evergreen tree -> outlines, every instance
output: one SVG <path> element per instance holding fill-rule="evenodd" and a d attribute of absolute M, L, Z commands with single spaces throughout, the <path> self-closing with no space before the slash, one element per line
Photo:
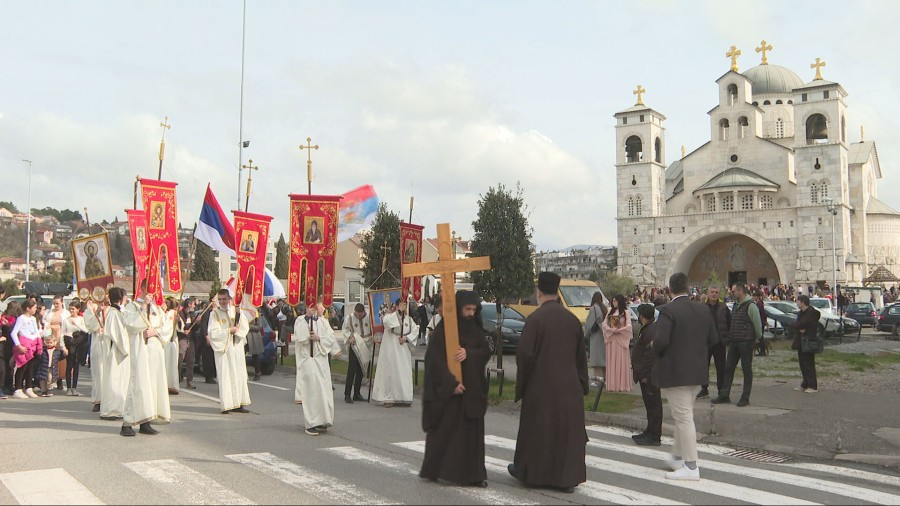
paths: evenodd
<path fill-rule="evenodd" d="M 20 212 L 18 209 L 12 202 L 8 201 L 0 201 L 0 208 L 4 208 L 8 210 L 13 213 L 17 214 Z"/>
<path fill-rule="evenodd" d="M 401 286 L 400 229 L 399 231 L 400 219 L 398 214 L 388 210 L 386 204 L 382 203 L 379 207 L 371 230 L 364 235 L 361 241 L 363 270 L 364 281 L 366 288 L 373 289 L 395 288 Z M 385 244 L 387 248 L 387 256 L 386 271 L 382 273 L 383 262 L 385 255 Z"/>
<path fill-rule="evenodd" d="M 58 281 L 64 283 L 73 283 L 74 277 L 74 266 L 70 251 L 67 247 L 64 251 L 65 262 L 60 270 L 59 274 Z"/>
<path fill-rule="evenodd" d="M 211 248 L 201 241 L 197 241 L 195 249 L 195 253 L 191 278 L 192 280 L 205 281 L 212 281 L 218 279 L 218 265 L 215 259 Z"/>
<path fill-rule="evenodd" d="M 282 232 L 276 244 L 276 254 L 274 270 L 275 276 L 280 279 L 287 279 L 289 270 L 289 248 Z"/>

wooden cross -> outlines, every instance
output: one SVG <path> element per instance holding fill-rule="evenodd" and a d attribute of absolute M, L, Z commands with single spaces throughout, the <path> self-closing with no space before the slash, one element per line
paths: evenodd
<path fill-rule="evenodd" d="M 816 63 L 810 64 L 810 68 L 816 70 L 816 74 L 814 80 L 823 80 L 821 73 L 821 67 L 826 66 L 826 62 L 821 60 L 820 58 L 816 58 Z"/>
<path fill-rule="evenodd" d="M 739 72 L 737 62 L 738 57 L 743 53 L 735 47 L 737 46 L 731 46 L 730 50 L 724 54 L 725 56 L 731 59 L 731 66 L 730 70 L 735 72 Z"/>
<path fill-rule="evenodd" d="M 642 95 L 646 92 L 646 89 L 643 89 L 641 85 L 639 84 L 635 90 L 633 92 L 634 95 L 637 95 L 637 101 L 635 105 L 645 105 L 642 99 Z"/>
<path fill-rule="evenodd" d="M 766 53 L 774 48 L 771 44 L 767 44 L 767 40 L 761 40 L 761 47 L 755 48 L 755 52 L 763 54 L 762 55 L 761 65 L 768 65 L 767 57 Z"/>
<path fill-rule="evenodd" d="M 445 344 L 448 367 L 459 383 L 463 383 L 461 364 L 455 360 L 455 356 L 460 347 L 459 340 L 456 304 L 455 273 L 460 272 L 469 272 L 491 269 L 490 257 L 461 258 L 455 261 L 449 223 L 437 224 L 439 261 L 426 263 L 402 264 L 402 278 L 430 275 L 441 275 L 442 319 L 444 325 Z"/>
<path fill-rule="evenodd" d="M 311 138 L 307 136 L 307 145 L 300 145 L 299 148 L 300 150 L 306 149 L 308 152 L 308 160 L 307 164 L 308 168 L 308 194 L 312 195 L 311 194 L 311 187 L 312 175 L 311 164 L 312 166 L 311 157 L 311 150 L 319 150 L 319 145 L 311 146 Z"/>

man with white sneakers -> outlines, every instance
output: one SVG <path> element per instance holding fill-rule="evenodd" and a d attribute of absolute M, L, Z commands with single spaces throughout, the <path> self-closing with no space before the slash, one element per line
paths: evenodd
<path fill-rule="evenodd" d="M 700 479 L 695 426 L 693 418 L 694 395 L 700 385 L 708 382 L 708 350 L 719 342 L 718 332 L 709 311 L 705 305 L 691 302 L 687 295 L 688 291 L 687 275 L 680 272 L 672 275 L 668 281 L 673 298 L 671 302 L 659 307 L 659 316 L 652 348 L 657 357 L 652 374 L 652 383 L 661 389 L 662 395 L 666 397 L 675 423 L 673 452 L 667 462 L 673 471 L 665 474 L 667 479 L 696 481 Z"/>

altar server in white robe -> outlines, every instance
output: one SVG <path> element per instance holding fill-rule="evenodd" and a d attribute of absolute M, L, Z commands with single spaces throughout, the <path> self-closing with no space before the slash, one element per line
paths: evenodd
<path fill-rule="evenodd" d="M 158 433 L 149 422 L 169 423 L 171 414 L 167 388 L 164 347 L 166 339 L 165 334 L 165 312 L 151 300 L 151 296 L 146 293 L 146 280 L 140 285 L 144 296 L 127 304 L 124 310 L 125 322 L 130 337 L 132 366 L 128 397 L 126 401 L 123 425 L 121 435 L 126 436 L 134 436 L 133 426 L 138 425 L 140 434 L 154 435 Z"/>
<path fill-rule="evenodd" d="M 113 287 L 108 292 L 110 304 L 106 311 L 106 315 L 103 325 L 103 332 L 96 338 L 103 341 L 102 378 L 100 397 L 100 407 L 101 419 L 108 420 L 123 419 L 126 401 L 131 380 L 130 340 L 121 306 L 124 302 L 126 292 L 120 288 Z M 97 355 L 97 362 L 101 361 Z M 92 358 L 92 364 L 96 362 Z"/>
<path fill-rule="evenodd" d="M 108 339 L 103 336 L 103 325 L 105 321 L 105 314 L 107 308 L 105 300 L 102 306 L 89 298 L 84 313 L 84 321 L 88 331 L 91 335 L 90 354 L 92 358 L 90 364 L 92 385 L 91 392 L 93 412 L 100 412 L 102 386 L 104 379 L 104 364 L 108 348 Z"/>
<path fill-rule="evenodd" d="M 179 371 L 179 345 L 177 336 L 175 332 L 176 326 L 176 317 L 178 305 L 173 298 L 166 298 L 166 309 L 164 317 L 165 324 L 161 332 L 165 337 L 164 351 L 165 355 L 165 364 L 168 394 L 173 395 L 178 395 L 180 386 Z"/>
<path fill-rule="evenodd" d="M 339 348 L 327 318 L 320 317 L 315 309 L 311 307 L 307 315 L 296 320 L 294 328 L 294 340 L 297 358 L 297 387 L 303 400 L 303 411 L 305 422 L 305 433 L 315 436 L 325 432 L 333 424 L 334 414 L 334 404 L 329 357 L 329 353 Z"/>
<path fill-rule="evenodd" d="M 213 350 L 218 379 L 221 413 L 226 414 L 233 412 L 250 413 L 245 407 L 251 404 L 248 386 L 248 380 L 244 347 L 249 329 L 249 322 L 254 316 L 238 310 L 232 303 L 232 297 L 228 289 L 220 289 L 216 297 L 218 307 L 210 312 L 207 334 L 207 340 Z"/>
<path fill-rule="evenodd" d="M 407 312 L 407 302 L 399 298 L 395 304 L 395 310 L 383 317 L 384 330 L 381 343 L 371 397 L 373 401 L 380 402 L 387 408 L 397 404 L 410 405 L 413 399 L 412 362 L 410 346 L 415 346 L 418 335 L 418 327 Z"/>

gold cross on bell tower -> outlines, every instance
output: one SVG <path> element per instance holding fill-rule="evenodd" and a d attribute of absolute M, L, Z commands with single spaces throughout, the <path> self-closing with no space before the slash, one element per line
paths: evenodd
<path fill-rule="evenodd" d="M 637 100 L 635 105 L 645 105 L 643 101 L 642 95 L 646 92 L 646 89 L 642 88 L 643 87 L 639 84 L 635 90 L 634 89 L 633 94 L 637 96 Z"/>
<path fill-rule="evenodd" d="M 730 70 L 736 72 L 740 71 L 738 69 L 737 60 L 739 56 L 743 53 L 733 45 L 729 50 L 729 51 L 725 53 L 725 56 L 731 59 L 731 65 Z"/>
<path fill-rule="evenodd" d="M 766 53 L 774 48 L 771 44 L 767 44 L 767 42 L 764 38 L 761 42 L 761 47 L 755 48 L 755 52 L 762 54 L 761 65 L 767 65 L 768 63 L 767 57 Z"/>
<path fill-rule="evenodd" d="M 813 80 L 823 80 L 821 73 L 821 67 L 826 66 L 826 62 L 817 57 L 815 63 L 810 64 L 810 68 L 816 70 L 816 74 Z"/>
<path fill-rule="evenodd" d="M 307 164 L 308 170 L 308 194 L 312 195 L 311 194 L 311 187 L 312 175 L 311 164 L 312 166 L 311 157 L 311 150 L 318 150 L 320 146 L 316 145 L 311 145 L 311 138 L 307 136 L 307 145 L 300 145 L 298 149 L 304 150 L 305 148 L 308 152 L 308 160 Z"/>

